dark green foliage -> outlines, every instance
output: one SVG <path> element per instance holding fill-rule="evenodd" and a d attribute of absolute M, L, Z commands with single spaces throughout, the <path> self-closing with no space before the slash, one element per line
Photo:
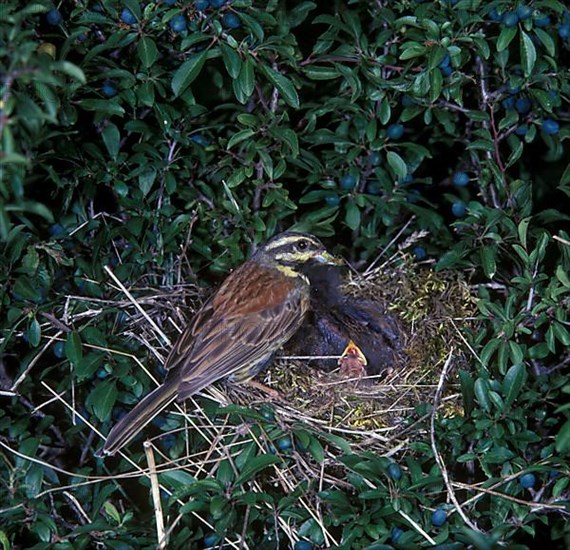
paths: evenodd
<path fill-rule="evenodd" d="M 570 267 L 568 138 L 570 134 L 570 17 L 563 1 L 541 0 L 526 3 L 503 0 L 302 2 L 83 0 L 58 2 L 4 0 L 0 9 L 0 378 L 2 386 L 0 413 L 0 541 L 6 547 L 89 548 L 100 542 L 111 548 L 154 548 L 156 541 L 147 478 L 86 483 L 93 476 L 116 474 L 129 466 L 121 461 L 98 462 L 92 456 L 101 441 L 84 422 L 89 421 L 106 434 L 112 421 L 149 389 L 148 378 L 133 364 L 154 362 L 127 322 L 128 303 L 119 302 L 105 265 L 128 287 L 169 287 L 184 280 L 208 286 L 246 258 L 250 246 L 285 228 L 313 231 L 362 268 L 412 220 L 398 242 L 422 230 L 428 233 L 403 251 L 440 269 L 466 270 L 477 286 L 481 331 L 465 335 L 474 353 L 471 367 L 453 380 L 464 399 L 464 414 L 436 420 L 438 446 L 464 513 L 483 533 L 471 530 L 453 506 L 429 443 L 428 403 L 419 403 L 409 447 L 387 457 L 352 452 L 345 440 L 295 427 L 289 434 L 270 411 L 225 410 L 236 429 L 231 459 L 224 459 L 211 477 L 197 479 L 178 469 L 160 474 L 167 510 L 180 519 L 171 536 L 172 548 L 202 547 L 244 535 L 249 548 L 273 548 L 292 544 L 275 518 L 280 518 L 304 548 L 331 545 L 330 535 L 345 548 L 418 547 L 431 537 L 435 543 L 490 548 L 509 541 L 533 548 L 533 537 L 548 539 L 561 548 L 570 540 L 568 521 L 570 438 L 570 383 L 568 375 Z M 309 479 L 291 488 L 274 473 L 298 458 L 318 463 L 331 459 L 333 448 L 342 480 L 337 486 Z M 172 457 L 186 452 L 182 436 L 163 442 Z M 207 452 L 204 441 L 190 434 L 189 448 Z M 246 422 L 258 439 L 259 446 L 238 431 Z M 208 419 L 223 414 L 205 400 Z M 55 398 L 58 393 L 81 417 L 76 416 Z"/>

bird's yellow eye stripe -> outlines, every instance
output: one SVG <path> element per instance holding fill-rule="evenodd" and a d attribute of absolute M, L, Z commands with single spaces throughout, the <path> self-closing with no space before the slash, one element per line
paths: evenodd
<path fill-rule="evenodd" d="M 313 251 L 287 251 L 282 253 L 278 253 L 274 255 L 275 260 L 280 261 L 292 262 L 302 264 L 307 262 L 313 259 L 315 255 Z"/>

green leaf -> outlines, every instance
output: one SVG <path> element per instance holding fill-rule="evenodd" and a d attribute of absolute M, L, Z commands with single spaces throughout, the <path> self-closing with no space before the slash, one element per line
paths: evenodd
<path fill-rule="evenodd" d="M 139 42 L 137 46 L 137 52 L 144 68 L 148 68 L 152 66 L 157 59 L 159 55 L 158 49 L 153 39 L 145 35 Z"/>
<path fill-rule="evenodd" d="M 96 99 L 87 99 L 79 102 L 82 107 L 87 110 L 94 111 L 109 115 L 122 115 L 126 112 L 119 104 L 114 101 L 110 100 Z"/>
<path fill-rule="evenodd" d="M 264 454 L 251 459 L 244 468 L 236 480 L 234 485 L 238 486 L 250 480 L 259 472 L 271 465 L 281 462 L 280 458 L 272 454 Z"/>
<path fill-rule="evenodd" d="M 241 70 L 242 61 L 237 51 L 226 44 L 222 42 L 220 45 L 222 56 L 223 61 L 227 71 L 229 75 L 232 79 L 236 79 L 239 75 Z"/>
<path fill-rule="evenodd" d="M 185 61 L 178 69 L 172 78 L 171 87 L 176 97 L 181 95 L 199 74 L 205 62 L 207 55 L 207 50 L 204 50 Z"/>
<path fill-rule="evenodd" d="M 533 31 L 538 37 L 550 56 L 554 57 L 556 53 L 556 48 L 555 43 L 549 33 L 540 28 L 534 27 Z"/>
<path fill-rule="evenodd" d="M 116 125 L 109 122 L 102 130 L 102 135 L 103 141 L 112 159 L 116 160 L 119 152 L 120 142 L 120 134 L 118 129 Z"/>
<path fill-rule="evenodd" d="M 108 515 L 116 524 L 120 524 L 121 520 L 121 517 L 117 509 L 110 501 L 107 501 L 103 503 L 103 505 L 104 513 Z"/>
<path fill-rule="evenodd" d="M 494 338 L 489 340 L 481 352 L 480 356 L 482 364 L 488 367 L 490 363 L 491 358 L 497 350 L 501 342 L 498 338 Z"/>
<path fill-rule="evenodd" d="M 427 48 L 423 45 L 419 43 L 415 42 L 410 42 L 405 45 L 403 50 L 399 57 L 400 60 L 406 60 L 421 56 L 422 56 L 427 52 Z"/>
<path fill-rule="evenodd" d="M 116 401 L 118 395 L 118 391 L 115 380 L 108 379 L 97 385 L 97 387 L 87 396 L 86 405 L 101 422 L 107 421 L 110 417 L 111 411 Z"/>
<path fill-rule="evenodd" d="M 82 344 L 80 336 L 77 331 L 71 331 L 67 336 L 65 346 L 65 353 L 68 360 L 74 365 L 78 365 L 82 361 L 83 355 Z"/>
<path fill-rule="evenodd" d="M 76 65 L 70 62 L 66 61 L 61 61 L 52 64 L 52 69 L 59 70 L 84 85 L 87 81 L 83 70 Z"/>
<path fill-rule="evenodd" d="M 407 166 L 404 160 L 396 153 L 392 151 L 389 151 L 386 156 L 387 158 L 387 162 L 399 179 L 404 179 L 407 174 Z"/>
<path fill-rule="evenodd" d="M 136 91 L 138 97 L 142 104 L 146 106 L 153 107 L 155 100 L 155 90 L 153 82 L 150 80 L 141 83 Z"/>
<path fill-rule="evenodd" d="M 480 405 L 485 411 L 489 412 L 491 407 L 489 396 L 490 387 L 488 380 L 479 378 L 475 381 L 474 388 L 475 394 Z"/>
<path fill-rule="evenodd" d="M 440 69 L 436 67 L 430 71 L 429 77 L 430 81 L 429 99 L 432 103 L 436 101 L 440 96 L 443 84 L 443 77 Z"/>
<path fill-rule="evenodd" d="M 556 278 L 560 281 L 563 286 L 570 289 L 570 279 L 567 272 L 564 269 L 560 264 L 556 269 Z"/>
<path fill-rule="evenodd" d="M 513 148 L 512 152 L 507 160 L 506 168 L 510 168 L 517 162 L 518 162 L 523 153 L 524 145 L 523 141 L 519 141 Z"/>
<path fill-rule="evenodd" d="M 567 420 L 563 425 L 557 435 L 555 441 L 555 447 L 557 452 L 561 454 L 565 454 L 570 452 L 570 420 Z"/>
<path fill-rule="evenodd" d="M 521 30 L 520 33 L 520 39 L 521 61 L 524 73 L 526 77 L 530 76 L 533 70 L 536 60 L 536 50 L 534 45 L 530 37 L 525 32 Z"/>
<path fill-rule="evenodd" d="M 247 139 L 256 133 L 252 128 L 246 128 L 236 133 L 232 136 L 228 142 L 227 147 L 228 150 L 232 148 L 235 145 Z"/>
<path fill-rule="evenodd" d="M 149 170 L 140 174 L 138 178 L 138 182 L 139 188 L 145 197 L 148 194 L 152 187 L 156 178 L 157 173 L 154 168 L 150 168 Z"/>
<path fill-rule="evenodd" d="M 240 103 L 245 104 L 253 92 L 255 86 L 254 73 L 254 65 L 251 59 L 248 56 L 243 63 L 238 77 L 232 81 L 232 85 L 235 97 Z"/>
<path fill-rule="evenodd" d="M 361 218 L 361 214 L 359 208 L 353 201 L 349 201 L 346 208 L 345 221 L 346 225 L 351 229 L 354 230 L 358 228 L 360 224 Z"/>
<path fill-rule="evenodd" d="M 568 348 L 570 345 L 570 334 L 568 330 L 558 321 L 554 321 L 551 327 L 554 336 L 558 341 L 562 343 L 564 347 Z"/>
<path fill-rule="evenodd" d="M 496 265 L 497 245 L 487 245 L 482 247 L 480 252 L 481 256 L 482 266 L 485 274 L 489 279 L 493 279 L 496 272 Z"/>
<path fill-rule="evenodd" d="M 525 250 L 527 246 L 527 238 L 528 228 L 532 217 L 528 217 L 521 220 L 518 226 L 518 236 L 521 243 Z"/>
<path fill-rule="evenodd" d="M 562 187 L 566 186 L 570 184 L 570 164 L 568 164 L 568 165 L 564 171 L 560 179 L 560 184 L 558 184 Z"/>
<path fill-rule="evenodd" d="M 306 18 L 309 12 L 313 10 L 318 6 L 315 2 L 305 1 L 290 9 L 287 11 L 287 15 L 289 23 L 290 28 L 293 28 L 301 24 Z"/>
<path fill-rule="evenodd" d="M 524 351 L 522 346 L 518 343 L 512 340 L 509 341 L 509 346 L 510 358 L 513 364 L 518 364 L 524 362 Z"/>
<path fill-rule="evenodd" d="M 473 379 L 468 371 L 462 369 L 459 373 L 460 382 L 463 399 L 463 405 L 466 416 L 470 414 L 474 407 L 474 383 Z"/>
<path fill-rule="evenodd" d="M 516 35 L 517 31 L 517 27 L 503 27 L 497 41 L 497 51 L 500 52 L 506 49 L 509 45 Z"/>
<path fill-rule="evenodd" d="M 39 323 L 35 317 L 34 317 L 28 329 L 27 333 L 29 342 L 32 347 L 37 347 L 41 340 L 41 327 Z"/>
<path fill-rule="evenodd" d="M 341 76 L 339 71 L 334 67 L 329 67 L 309 66 L 303 69 L 303 73 L 311 80 L 330 80 L 338 78 Z"/>
<path fill-rule="evenodd" d="M 505 405 L 508 406 L 512 404 L 518 396 L 526 380 L 526 369 L 524 364 L 520 363 L 509 368 L 504 378 L 502 386 L 502 392 L 504 396 Z"/>
<path fill-rule="evenodd" d="M 483 461 L 488 464 L 501 464 L 506 462 L 516 455 L 509 449 L 505 447 L 495 447 L 490 451 L 486 452 L 482 457 Z"/>
<path fill-rule="evenodd" d="M 22 300 L 28 300 L 37 303 L 41 302 L 43 298 L 41 290 L 30 277 L 24 275 L 17 278 L 14 284 L 12 291 L 15 299 L 19 301 Z"/>
<path fill-rule="evenodd" d="M 293 82 L 282 74 L 265 65 L 261 65 L 262 70 L 270 81 L 278 90 L 288 105 L 294 108 L 299 108 L 299 98 Z"/>
<path fill-rule="evenodd" d="M 290 129 L 286 128 L 281 130 L 280 134 L 282 139 L 285 141 L 291 150 L 293 158 L 297 157 L 299 153 L 299 144 L 297 136 L 295 132 Z"/>

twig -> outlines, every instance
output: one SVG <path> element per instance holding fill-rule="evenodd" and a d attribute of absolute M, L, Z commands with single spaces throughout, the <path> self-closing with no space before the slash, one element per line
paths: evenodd
<path fill-rule="evenodd" d="M 47 343 L 43 347 L 37 355 L 32 359 L 27 367 L 18 378 L 12 386 L 11 391 L 16 392 L 18 387 L 24 380 L 32 369 L 48 348 L 52 345 L 53 341 L 57 339 L 62 335 L 62 331 L 58 331 L 54 336 L 50 337 Z"/>
<path fill-rule="evenodd" d="M 92 521 L 88 514 L 85 511 L 81 504 L 76 497 L 67 491 L 63 491 L 62 494 L 71 502 L 71 507 L 75 509 L 79 517 L 82 524 L 87 524 L 92 523 Z"/>
<path fill-rule="evenodd" d="M 472 530 L 481 532 L 477 525 L 470 520 L 464 512 L 459 502 L 456 497 L 446 466 L 437 448 L 435 434 L 435 422 L 438 410 L 442 397 L 446 377 L 451 366 L 453 355 L 453 349 L 451 349 L 446 360 L 441 373 L 433 404 L 430 423 L 430 437 L 432 450 L 437 464 L 440 469 L 445 484 L 447 488 L 448 495 L 455 508 L 464 521 Z"/>
<path fill-rule="evenodd" d="M 407 228 L 415 218 L 415 216 L 412 216 L 378 255 L 363 273 L 362 276 L 365 277 L 372 271 L 377 263 L 392 245 L 397 242 L 402 234 Z"/>
<path fill-rule="evenodd" d="M 568 507 L 564 505 L 548 504 L 546 503 L 529 501 L 521 499 L 483 487 L 478 487 L 460 482 L 453 482 L 453 485 L 466 490 L 479 492 L 482 494 L 477 495 L 465 503 L 480 499 L 485 494 L 499 497 L 519 504 L 528 506 L 532 508 L 544 508 L 559 511 L 568 511 Z M 511 476 L 507 479 L 503 480 L 497 485 L 501 485 L 517 477 L 524 472 L 520 472 L 515 475 Z"/>
<path fill-rule="evenodd" d="M 109 267 L 105 264 L 104 269 L 124 293 L 138 311 L 142 314 L 145 319 L 153 328 L 167 346 L 171 346 L 171 343 L 169 339 L 158 326 L 150 317 L 146 312 L 122 283 L 115 275 Z"/>
<path fill-rule="evenodd" d="M 164 549 L 167 545 L 167 539 L 164 527 L 164 523 L 162 507 L 160 495 L 160 487 L 158 481 L 154 456 L 151 442 L 145 441 L 143 445 L 148 465 L 150 481 L 151 483 L 151 493 L 154 507 L 158 545 L 158 549 Z"/>
<path fill-rule="evenodd" d="M 403 511 L 399 510 L 398 512 L 403 518 L 407 520 L 414 529 L 419 533 L 431 544 L 435 546 L 436 544 L 435 540 L 428 535 L 422 528 L 422 527 Z"/>

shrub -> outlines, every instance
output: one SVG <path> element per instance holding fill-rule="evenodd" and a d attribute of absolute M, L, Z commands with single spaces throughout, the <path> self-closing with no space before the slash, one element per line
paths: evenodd
<path fill-rule="evenodd" d="M 275 545 L 276 516 L 294 533 L 276 528 L 282 543 L 330 544 L 329 534 L 349 548 L 387 542 L 417 546 L 429 535 L 437 543 L 530 542 L 535 535 L 560 542 L 570 536 L 561 508 L 569 493 L 570 410 L 566 403 L 570 385 L 567 372 L 570 237 L 566 229 L 570 174 L 563 148 L 568 138 L 568 16 L 562 1 L 536 0 L 528 4 L 499 0 L 420 1 L 313 3 L 96 0 L 28 3 L 6 0 L 0 12 L 0 206 L 3 405 L 0 410 L 0 443 L 3 447 L 0 536 L 14 546 L 88 547 L 98 541 L 110 545 L 155 546 L 145 498 L 133 498 L 140 486 L 112 482 L 83 483 L 88 477 L 118 472 L 127 465 L 93 459 L 99 439 L 54 397 L 58 394 L 104 433 L 124 404 L 128 409 L 148 388 L 133 363 L 148 360 L 135 330 L 125 339 L 125 303 L 102 307 L 114 293 L 105 265 L 127 286 L 171 287 L 185 281 L 208 285 L 247 257 L 248 247 L 287 227 L 315 232 L 362 269 L 375 259 L 380 249 L 397 238 L 403 252 L 438 268 L 468 273 L 477 289 L 481 331 L 465 335 L 473 352 L 471 368 L 451 380 L 463 394 L 463 415 L 436 418 L 437 440 L 463 513 L 486 534 L 471 530 L 449 500 L 439 464 L 428 441 L 424 416 L 418 413 L 419 438 L 388 458 L 351 452 L 339 438 L 303 435 L 310 460 L 325 461 L 327 445 L 341 445 L 343 483 L 315 489 L 310 480 L 284 491 L 258 492 L 253 484 L 279 462 L 296 456 L 290 434 L 274 433 L 288 456 L 261 453 L 253 446 L 233 466 L 227 461 L 211 479 L 192 479 L 185 471 L 160 474 L 171 495 L 167 505 L 183 516 L 172 537 L 174 548 L 240 538 L 243 528 L 248 546 Z M 320 501 L 322 516 L 296 502 L 305 493 Z M 396 482 L 385 471 L 396 459 L 404 474 Z M 434 532 L 431 525 L 434 509 L 446 517 Z M 263 416 L 246 419 L 256 427 Z"/>

